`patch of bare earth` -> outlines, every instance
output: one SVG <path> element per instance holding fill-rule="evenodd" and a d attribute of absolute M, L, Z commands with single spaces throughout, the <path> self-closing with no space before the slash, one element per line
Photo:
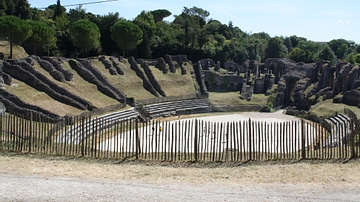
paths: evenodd
<path fill-rule="evenodd" d="M 191 200 L 200 201 L 290 201 L 294 200 L 301 201 L 343 200 L 348 201 L 355 201 L 359 197 L 360 183 L 360 160 L 352 160 L 346 163 L 340 162 L 319 162 L 315 161 L 303 162 L 287 162 L 283 164 L 279 162 L 252 162 L 243 164 L 225 163 L 201 163 L 185 162 L 171 163 L 167 162 L 125 161 L 73 158 L 33 155 L 19 155 L 11 153 L 0 153 L 0 199 L 22 200 L 21 189 L 34 194 L 26 195 L 31 202 L 37 199 L 59 201 L 66 199 L 70 201 L 125 201 L 129 200 L 136 201 L 144 200 L 151 201 L 187 201 Z M 13 186 L 17 186 L 15 194 L 6 192 Z M 49 195 L 46 191 L 49 186 L 57 187 Z M 42 192 L 31 185 L 26 183 L 37 183 Z M 61 197 L 61 192 L 68 192 L 69 198 Z"/>

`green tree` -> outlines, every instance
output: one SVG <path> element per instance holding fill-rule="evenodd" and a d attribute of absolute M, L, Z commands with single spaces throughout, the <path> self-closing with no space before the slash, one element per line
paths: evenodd
<path fill-rule="evenodd" d="M 1 17 L 0 18 L 0 34 L 7 39 L 10 43 L 10 54 L 9 58 L 12 58 L 13 54 L 13 44 L 20 44 L 32 35 L 32 31 L 31 27 L 28 22 L 24 20 L 20 20 L 18 17 L 14 16 L 3 16 Z"/>
<path fill-rule="evenodd" d="M 352 53 L 350 54 L 349 54 L 347 58 L 347 62 L 348 62 L 354 65 L 359 64 L 360 64 L 360 53 Z"/>
<path fill-rule="evenodd" d="M 100 30 L 101 36 L 100 40 L 101 42 L 102 49 L 106 54 L 110 55 L 115 52 L 118 52 L 118 48 L 116 44 L 116 43 L 113 42 L 111 38 L 111 33 L 110 29 L 119 19 L 119 13 L 115 12 L 117 13 L 110 13 L 106 15 L 98 16 L 97 17 L 97 24 Z"/>
<path fill-rule="evenodd" d="M 172 13 L 169 11 L 165 9 L 159 9 L 157 10 L 151 11 L 152 16 L 153 14 L 154 20 L 155 22 L 159 22 L 163 20 L 165 18 L 171 15 Z"/>
<path fill-rule="evenodd" d="M 60 0 L 57 0 L 57 4 L 55 6 L 54 10 L 54 14 L 52 18 L 54 21 L 57 17 L 61 16 L 66 13 L 66 8 L 62 6 L 61 7 L 61 3 Z"/>
<path fill-rule="evenodd" d="M 44 49 L 48 50 L 53 47 L 55 46 L 56 41 L 55 34 L 55 30 L 51 27 L 46 24 L 46 23 L 39 21 L 29 21 L 30 26 L 31 24 L 32 30 L 32 35 L 25 41 L 34 47 L 34 53 L 36 56 L 36 48 L 40 46 Z"/>
<path fill-rule="evenodd" d="M 31 11 L 29 2 L 26 0 L 16 0 L 15 3 L 15 9 L 13 15 L 17 16 L 22 19 L 30 19 L 30 17 Z"/>
<path fill-rule="evenodd" d="M 0 0 L 0 16 L 2 16 L 6 15 L 7 5 L 6 0 Z"/>
<path fill-rule="evenodd" d="M 328 42 L 329 47 L 334 51 L 338 59 L 342 59 L 345 58 L 348 53 L 349 48 L 350 44 L 350 42 L 344 39 L 335 39 Z"/>
<path fill-rule="evenodd" d="M 99 29 L 95 23 L 91 22 L 88 20 L 78 20 L 71 25 L 69 30 L 70 38 L 71 42 L 77 47 L 84 50 L 87 52 L 92 49 L 95 49 L 100 47 L 100 33 Z"/>
<path fill-rule="evenodd" d="M 6 9 L 5 11 L 6 15 L 13 15 L 15 11 L 15 7 L 16 3 L 15 4 L 14 0 L 5 0 L 6 5 Z"/>
<path fill-rule="evenodd" d="M 290 59 L 297 62 L 304 62 L 306 58 L 306 52 L 302 49 L 298 47 L 293 48 L 291 51 L 290 51 L 288 56 L 289 58 Z"/>
<path fill-rule="evenodd" d="M 142 30 L 143 34 L 142 39 L 143 39 L 141 43 L 137 46 L 138 53 L 138 57 L 145 58 L 151 58 L 152 51 L 151 50 L 151 42 L 153 39 L 156 26 L 153 15 L 149 12 L 142 11 L 134 20 L 133 22 Z"/>
<path fill-rule="evenodd" d="M 125 52 L 126 52 L 135 48 L 142 41 L 141 39 L 143 35 L 143 33 L 141 29 L 135 24 L 129 21 L 125 20 L 120 20 L 114 24 L 110 29 L 111 33 L 111 39 L 115 42 L 116 42 L 119 47 L 123 50 L 123 56 L 125 56 Z"/>
<path fill-rule="evenodd" d="M 300 41 L 297 47 L 305 51 L 306 55 L 305 59 L 301 62 L 309 63 L 316 62 L 319 60 L 319 53 L 321 52 L 322 48 L 322 44 L 315 42 L 311 41 L 304 40 Z"/>
<path fill-rule="evenodd" d="M 72 22 L 70 23 L 75 22 L 79 20 L 87 19 L 86 10 L 81 7 L 83 6 L 78 6 L 74 9 L 70 9 L 68 15 L 69 21 Z"/>
<path fill-rule="evenodd" d="M 331 62 L 333 64 L 335 64 L 336 60 L 336 58 L 335 54 L 331 48 L 326 44 L 324 44 L 322 49 L 319 54 L 319 59 L 322 60 L 327 60 Z"/>
<path fill-rule="evenodd" d="M 285 51 L 282 43 L 282 39 L 279 37 L 274 37 L 269 40 L 268 45 L 266 49 L 266 57 L 269 58 L 281 58 L 286 56 L 286 52 Z"/>

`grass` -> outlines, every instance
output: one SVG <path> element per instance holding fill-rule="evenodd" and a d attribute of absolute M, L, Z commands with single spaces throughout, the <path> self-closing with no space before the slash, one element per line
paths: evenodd
<path fill-rule="evenodd" d="M 357 116 L 358 117 L 360 117 L 360 110 L 358 107 L 352 106 L 347 105 L 339 103 L 332 103 L 332 100 L 329 99 L 329 100 L 322 101 L 312 106 L 309 111 L 313 113 L 318 116 L 322 116 L 325 117 L 334 115 L 337 113 L 342 113 L 344 112 L 344 108 L 348 108 L 354 112 Z"/>
<path fill-rule="evenodd" d="M 240 99 L 240 95 L 239 92 L 209 92 L 209 98 L 210 102 L 216 106 L 227 105 L 266 105 L 268 97 L 270 97 L 262 94 L 254 94 L 252 95 L 252 99 L 249 101 L 245 101 L 247 100 Z"/>
<path fill-rule="evenodd" d="M 130 67 L 130 65 L 127 61 L 120 63 L 122 68 L 124 72 L 124 75 L 111 75 L 101 62 L 96 59 L 91 60 L 92 64 L 113 84 L 125 93 L 127 97 L 133 97 L 139 100 L 152 98 L 156 97 L 148 91 L 144 89 L 142 81 Z M 164 91 L 167 96 L 179 96 L 184 94 L 188 94 L 195 93 L 194 82 L 191 77 L 190 71 L 192 67 L 190 65 L 186 65 L 185 67 L 187 71 L 187 75 L 181 75 L 180 69 L 177 69 L 176 73 L 169 72 L 166 74 L 164 74 L 159 70 L 153 66 L 149 66 L 154 76 Z M 144 72 L 141 67 L 140 66 L 140 70 Z"/>
<path fill-rule="evenodd" d="M 12 82 L 12 86 L 6 86 L 6 90 L 10 93 L 14 94 L 20 98 L 23 101 L 30 104 L 38 106 L 42 108 L 50 111 L 61 116 L 63 116 L 69 113 L 76 114 L 80 113 L 83 111 L 69 105 L 64 104 L 55 100 L 45 93 L 37 90 L 33 88 L 25 83 L 20 81 L 13 78 Z"/>
<path fill-rule="evenodd" d="M 18 45 L 14 45 L 13 48 L 13 59 L 23 58 L 28 56 L 28 55 L 24 49 L 20 46 Z M 10 45 L 8 41 L 0 41 L 0 52 L 4 53 L 5 57 L 8 58 L 9 58 L 10 54 Z"/>

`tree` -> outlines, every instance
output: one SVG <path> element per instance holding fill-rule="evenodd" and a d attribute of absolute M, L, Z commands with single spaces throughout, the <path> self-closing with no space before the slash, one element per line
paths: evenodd
<path fill-rule="evenodd" d="M 293 48 L 291 51 L 290 50 L 288 57 L 290 57 L 288 58 L 297 62 L 304 62 L 306 58 L 306 52 L 302 49 L 298 47 Z"/>
<path fill-rule="evenodd" d="M 61 7 L 61 3 L 60 0 L 57 0 L 57 4 L 55 6 L 54 10 L 54 14 L 52 18 L 54 20 L 58 17 L 63 15 L 64 13 L 65 15 L 66 9 L 66 8 L 62 6 Z"/>
<path fill-rule="evenodd" d="M 151 58 L 152 51 L 151 50 L 151 42 L 154 36 L 154 33 L 156 26 L 153 15 L 149 12 L 142 11 L 134 20 L 133 22 L 142 30 L 143 34 L 142 39 L 143 39 L 141 43 L 137 46 L 138 53 L 138 57 L 147 58 Z"/>
<path fill-rule="evenodd" d="M 48 50 L 55 45 L 56 41 L 55 34 L 55 30 L 51 27 L 46 24 L 46 23 L 39 21 L 29 21 L 30 26 L 31 24 L 32 30 L 32 35 L 25 41 L 27 42 L 33 46 L 34 50 L 34 54 L 36 55 L 36 49 L 39 45 L 43 48 Z"/>
<path fill-rule="evenodd" d="M 9 58 L 12 58 L 13 54 L 13 44 L 20 44 L 24 41 L 31 36 L 32 32 L 31 26 L 24 20 L 20 20 L 18 17 L 14 16 L 4 16 L 0 17 L 0 34 L 4 37 L 8 39 L 10 43 L 10 54 Z"/>
<path fill-rule="evenodd" d="M 100 46 L 100 33 L 99 29 L 95 23 L 91 22 L 88 20 L 78 20 L 71 25 L 69 30 L 70 38 L 71 42 L 77 47 L 81 49 L 84 49 L 86 53 L 87 52 L 92 49 L 99 48 Z"/>
<path fill-rule="evenodd" d="M 347 60 L 348 62 L 354 65 L 356 64 L 360 64 L 360 53 L 352 53 L 348 55 Z"/>
<path fill-rule="evenodd" d="M 342 59 L 345 58 L 348 53 L 348 50 L 350 45 L 349 41 L 348 41 L 344 39 L 335 39 L 328 42 L 329 47 L 333 50 L 338 59 Z"/>
<path fill-rule="evenodd" d="M 297 47 L 298 47 L 305 51 L 306 55 L 305 59 L 301 62 L 309 63 L 316 62 L 319 60 L 319 54 L 322 49 L 322 44 L 316 42 L 304 40 L 300 41 Z"/>
<path fill-rule="evenodd" d="M 111 33 L 111 39 L 118 44 L 118 45 L 123 51 L 123 56 L 125 56 L 125 52 L 133 49 L 142 41 L 141 39 L 143 35 L 142 31 L 138 26 L 131 22 L 126 20 L 120 20 L 114 24 L 110 29 Z"/>
<path fill-rule="evenodd" d="M 78 6 L 74 9 L 70 9 L 69 12 L 69 21 L 71 22 L 75 22 L 79 20 L 86 19 L 87 15 L 86 17 L 86 10 L 81 7 L 83 6 Z"/>
<path fill-rule="evenodd" d="M 97 24 L 100 30 L 101 35 L 100 42 L 101 40 L 102 49 L 105 53 L 109 55 L 115 52 L 117 52 L 118 47 L 117 47 L 116 43 L 113 42 L 111 38 L 111 34 L 110 29 L 119 19 L 119 13 L 115 12 L 117 13 L 110 13 L 106 15 L 101 16 L 97 16 Z"/>
<path fill-rule="evenodd" d="M 2 16 L 6 15 L 7 5 L 6 0 L 0 0 L 0 16 Z"/>
<path fill-rule="evenodd" d="M 6 5 L 6 9 L 5 11 L 6 15 L 13 15 L 15 11 L 15 2 L 12 0 L 5 0 Z"/>
<path fill-rule="evenodd" d="M 282 39 L 278 37 L 274 37 L 269 40 L 268 45 L 266 49 L 266 57 L 269 58 L 281 58 L 286 56 L 286 52 L 285 51 L 282 43 Z"/>
<path fill-rule="evenodd" d="M 155 23 L 161 21 L 165 18 L 171 15 L 172 13 L 169 11 L 165 9 L 159 9 L 157 10 L 151 11 L 152 16 L 153 15 Z"/>
<path fill-rule="evenodd" d="M 27 0 L 16 0 L 15 6 L 15 9 L 13 15 L 17 16 L 22 19 L 30 19 L 30 14 L 31 14 L 30 10 L 30 5 Z"/>
<path fill-rule="evenodd" d="M 319 59 L 322 60 L 327 60 L 331 62 L 333 64 L 335 64 L 336 60 L 336 58 L 335 54 L 330 47 L 326 44 L 324 44 L 322 49 L 319 54 Z"/>

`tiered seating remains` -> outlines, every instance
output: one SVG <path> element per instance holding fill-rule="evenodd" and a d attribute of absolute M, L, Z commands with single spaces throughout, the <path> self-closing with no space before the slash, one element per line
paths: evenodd
<path fill-rule="evenodd" d="M 326 142 L 325 147 L 336 147 L 347 143 L 351 134 L 351 119 L 347 116 L 343 114 L 338 114 L 338 115 L 330 117 L 326 119 L 325 118 L 325 122 L 328 126 L 327 128 L 330 130 L 331 134 L 327 139 Z"/>
<path fill-rule="evenodd" d="M 117 122 L 121 120 L 135 118 L 141 115 L 139 113 L 134 107 L 130 109 L 116 112 L 97 117 L 85 122 L 84 126 L 80 123 L 74 127 L 69 127 L 67 131 L 65 131 L 63 135 L 59 136 L 58 141 L 62 142 L 75 143 L 80 143 L 82 136 L 82 130 L 85 130 L 84 134 L 88 136 L 93 134 L 95 132 L 109 127 L 113 125 Z M 208 112 L 212 109 L 210 105 L 206 99 L 192 99 L 190 100 L 186 100 L 170 102 L 159 103 L 145 106 L 146 111 L 151 115 L 147 118 L 153 118 L 163 116 L 180 115 L 194 113 Z"/>
<path fill-rule="evenodd" d="M 148 104 L 145 108 L 148 113 L 149 113 L 151 118 L 159 117 L 160 116 L 164 116 L 179 115 L 193 113 L 209 112 L 211 109 L 211 107 L 209 103 L 206 99 L 192 99 L 190 100 L 184 100 L 171 102 L 167 102 L 149 105 Z"/>
<path fill-rule="evenodd" d="M 84 126 L 82 124 L 80 123 L 74 127 L 70 127 L 70 129 L 64 132 L 64 134 L 60 136 L 59 137 L 58 141 L 63 142 L 74 143 L 78 143 L 81 141 L 82 135 L 81 135 L 83 128 L 84 127 L 85 133 L 87 135 L 91 135 L 96 131 L 98 131 L 109 127 L 113 125 L 118 121 L 128 119 L 135 118 L 140 114 L 133 108 L 130 109 L 116 112 L 115 112 L 94 118 L 89 121 L 86 121 Z M 96 130 L 93 127 L 95 126 Z"/>

